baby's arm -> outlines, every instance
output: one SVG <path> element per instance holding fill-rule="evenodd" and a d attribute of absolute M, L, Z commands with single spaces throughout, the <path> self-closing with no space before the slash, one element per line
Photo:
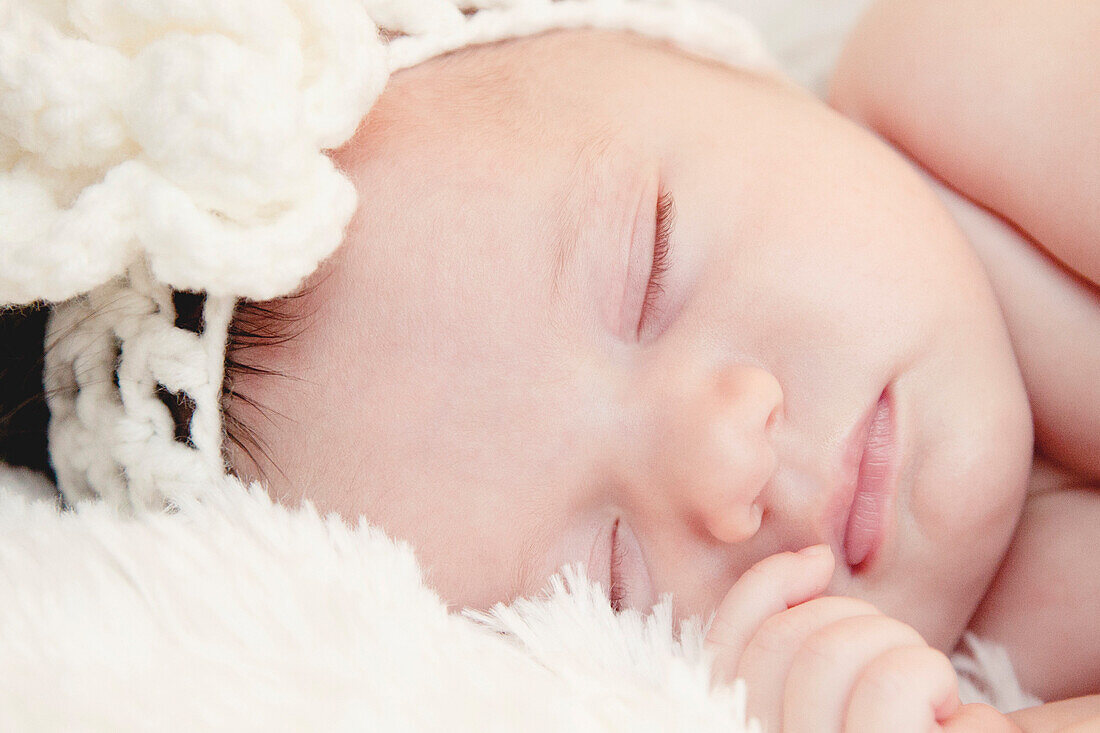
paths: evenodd
<path fill-rule="evenodd" d="M 1046 454 L 1094 481 L 1100 480 L 1100 382 L 1095 376 L 1100 360 L 1100 144 L 1100 3 L 1069 0 L 888 0 L 873 7 L 848 42 L 833 79 L 831 100 L 840 110 L 871 127 L 948 185 L 1018 227 L 1020 232 L 982 220 L 993 218 L 966 203 L 953 206 L 988 270 L 1004 312 L 1032 403 L 1038 447 Z"/>
<path fill-rule="evenodd" d="M 1100 69 L 1100 3 L 1071 0 L 889 0 L 874 7 L 853 34 L 838 65 L 832 91 L 834 101 L 900 146 L 950 185 L 1017 224 L 1063 262 L 1094 283 L 1100 284 Z"/>
<path fill-rule="evenodd" d="M 747 682 L 749 715 L 759 718 L 767 730 L 793 733 L 797 731 L 894 732 L 942 730 L 989 732 L 1020 730 L 1007 718 L 985 705 L 959 706 L 956 675 L 944 654 L 928 646 L 914 629 L 882 614 L 865 602 L 845 597 L 817 597 L 827 586 L 833 570 L 833 559 L 827 547 L 821 546 L 798 553 L 783 553 L 766 558 L 743 575 L 722 601 L 706 639 L 716 657 L 714 671 L 720 679 L 742 678 Z"/>
<path fill-rule="evenodd" d="M 969 626 L 980 637 L 1006 646 L 1022 687 L 1046 701 L 1100 692 L 1100 642 L 1097 638 L 1100 614 L 1100 557 L 1095 550 L 1100 533 L 1100 491 L 1066 485 L 1029 497 L 1017 534 L 997 576 Z"/>

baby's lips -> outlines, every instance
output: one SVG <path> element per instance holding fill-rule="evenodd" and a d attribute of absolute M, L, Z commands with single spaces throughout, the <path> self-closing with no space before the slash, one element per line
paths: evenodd
<path fill-rule="evenodd" d="M 828 585 L 834 569 L 834 557 L 828 545 L 814 545 L 796 553 L 786 552 L 767 557 L 755 564 L 739 578 L 720 604 L 707 635 L 706 642 L 714 648 L 718 656 L 715 665 L 716 671 L 736 669 L 736 664 L 747 645 L 768 618 L 820 595 Z"/>

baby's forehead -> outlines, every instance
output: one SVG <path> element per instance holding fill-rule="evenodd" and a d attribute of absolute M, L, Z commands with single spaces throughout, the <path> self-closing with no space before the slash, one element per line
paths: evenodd
<path fill-rule="evenodd" d="M 539 43 L 532 45 L 534 39 L 514 39 L 465 48 L 395 73 L 355 136 L 345 144 L 345 148 L 371 148 L 387 144 L 421 144 L 441 139 L 457 147 L 468 146 L 487 136 L 502 135 L 539 122 L 530 109 L 533 99 L 550 91 L 540 88 L 540 79 L 533 65 L 561 44 Z"/>
<path fill-rule="evenodd" d="M 340 151 L 346 160 L 391 146 L 408 150 L 436 145 L 453 150 L 489 145 L 514 145 L 513 154 L 553 136 L 576 139 L 593 134 L 593 128 L 606 128 L 635 114 L 629 104 L 609 104 L 608 96 L 661 95 L 661 87 L 673 80 L 646 70 L 675 67 L 675 74 L 713 74 L 716 69 L 727 75 L 741 73 L 683 53 L 666 44 L 621 31 L 571 29 L 468 47 L 395 73 L 358 133 Z"/>
<path fill-rule="evenodd" d="M 596 121 L 594 116 L 550 98 L 556 91 L 533 66 L 563 48 L 564 38 L 539 37 L 470 48 L 397 73 L 354 137 L 331 155 L 357 185 L 360 201 L 359 212 L 348 233 L 348 244 L 374 242 L 379 258 L 391 253 L 442 269 L 462 263 L 470 269 L 488 258 L 503 267 L 519 255 L 549 246 L 565 225 L 575 178 L 595 154 L 624 149 L 612 126 Z"/>

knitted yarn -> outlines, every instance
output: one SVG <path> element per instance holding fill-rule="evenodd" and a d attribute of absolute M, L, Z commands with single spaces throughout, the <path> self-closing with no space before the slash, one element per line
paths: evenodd
<path fill-rule="evenodd" d="M 391 73 L 458 48 L 557 29 L 586 27 L 626 30 L 674 43 L 688 52 L 743 68 L 767 68 L 771 64 L 755 32 L 740 16 L 700 0 L 0 0 L 0 305 L 56 301 L 47 337 L 46 386 L 51 415 L 49 447 L 62 494 L 70 501 L 99 496 L 118 506 L 158 506 L 173 496 L 190 495 L 224 474 L 220 401 L 227 327 L 237 298 L 264 299 L 290 293 L 339 245 L 356 205 L 355 189 L 324 153 L 348 140 L 382 91 Z"/>

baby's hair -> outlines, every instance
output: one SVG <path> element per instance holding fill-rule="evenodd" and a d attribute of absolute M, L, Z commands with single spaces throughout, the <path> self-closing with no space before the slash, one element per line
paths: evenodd
<path fill-rule="evenodd" d="M 263 365 L 263 352 L 285 346 L 301 334 L 311 314 L 299 307 L 291 309 L 286 306 L 308 294 L 321 282 L 323 277 L 291 295 L 263 302 L 240 300 L 236 305 L 229 325 L 221 397 L 224 432 L 223 452 L 227 465 L 231 465 L 228 448 L 234 445 L 262 475 L 266 465 L 282 472 L 267 445 L 254 428 L 254 422 L 242 416 L 242 409 L 250 412 L 254 418 L 273 421 L 273 412 L 254 397 L 243 392 L 240 383 L 244 377 L 291 378 L 280 371 Z"/>

